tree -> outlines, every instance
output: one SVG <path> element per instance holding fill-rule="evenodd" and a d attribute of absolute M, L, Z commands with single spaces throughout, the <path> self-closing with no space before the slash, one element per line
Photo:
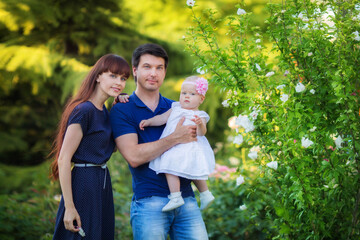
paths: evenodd
<path fill-rule="evenodd" d="M 111 52 L 124 56 L 130 63 L 132 50 L 140 44 L 146 42 L 154 42 L 163 45 L 171 56 L 182 68 L 170 65 L 168 71 L 169 75 L 191 70 L 191 61 L 177 46 L 142 35 L 132 30 L 132 23 L 128 21 L 128 10 L 122 7 L 122 1 L 114 0 L 95 1 L 49 0 L 40 1 L 34 0 L 19 1 L 15 0 L 5 0 L 0 3 L 0 79 L 1 83 L 0 92 L 0 123 L 0 156 L 1 162 L 13 164 L 33 164 L 42 162 L 49 151 L 50 146 L 63 104 L 70 94 L 74 92 L 91 65 L 101 56 L 107 53 Z"/>

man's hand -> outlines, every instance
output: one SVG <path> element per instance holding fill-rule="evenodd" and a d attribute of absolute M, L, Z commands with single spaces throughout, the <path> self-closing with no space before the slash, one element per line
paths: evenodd
<path fill-rule="evenodd" d="M 175 130 L 172 134 L 174 138 L 175 139 L 176 139 L 178 143 L 186 143 L 194 141 L 197 141 L 197 126 L 195 125 L 183 125 L 184 120 L 185 122 L 185 117 L 183 117 L 178 123 Z"/>

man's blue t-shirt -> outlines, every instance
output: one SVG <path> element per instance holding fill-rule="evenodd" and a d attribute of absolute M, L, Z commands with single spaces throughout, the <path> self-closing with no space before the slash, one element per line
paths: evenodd
<path fill-rule="evenodd" d="M 129 98 L 129 102 L 125 103 L 119 103 L 113 106 L 110 113 L 110 116 L 114 139 L 122 135 L 134 133 L 138 135 L 138 144 L 156 141 L 160 138 L 165 125 L 162 126 L 146 127 L 145 130 L 140 130 L 139 124 L 142 120 L 150 118 L 165 112 L 171 108 L 172 100 L 165 98 L 160 95 L 159 100 L 159 104 L 154 112 L 150 109 L 133 93 Z M 129 165 L 129 168 L 133 177 L 132 182 L 134 195 L 132 199 L 139 199 L 154 196 L 166 197 L 170 194 L 166 178 L 164 174 L 158 174 L 149 168 L 149 162 L 138 167 L 134 168 Z M 191 181 L 186 179 L 181 178 L 181 184 L 180 189 L 183 197 L 194 196 L 193 190 L 190 185 Z"/>

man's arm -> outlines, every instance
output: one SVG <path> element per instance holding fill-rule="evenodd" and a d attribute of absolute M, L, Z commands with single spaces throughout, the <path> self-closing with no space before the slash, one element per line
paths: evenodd
<path fill-rule="evenodd" d="M 159 140 L 152 142 L 139 144 L 137 134 L 133 133 L 127 134 L 120 136 L 115 139 L 116 144 L 120 152 L 131 167 L 135 168 L 152 160 L 159 156 L 166 151 L 177 144 L 184 143 L 192 142 L 197 140 L 196 126 L 192 125 L 183 126 L 184 119 L 186 118 L 182 118 L 179 122 L 174 132 L 168 136 Z"/>

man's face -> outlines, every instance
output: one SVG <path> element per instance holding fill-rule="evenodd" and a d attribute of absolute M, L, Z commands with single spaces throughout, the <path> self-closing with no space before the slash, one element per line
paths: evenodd
<path fill-rule="evenodd" d="M 142 90 L 153 91 L 157 91 L 163 83 L 166 73 L 165 65 L 165 61 L 163 58 L 155 56 L 149 54 L 145 54 L 140 57 L 139 64 L 137 68 L 133 67 L 133 75 L 137 77 L 137 88 L 141 88 Z"/>

